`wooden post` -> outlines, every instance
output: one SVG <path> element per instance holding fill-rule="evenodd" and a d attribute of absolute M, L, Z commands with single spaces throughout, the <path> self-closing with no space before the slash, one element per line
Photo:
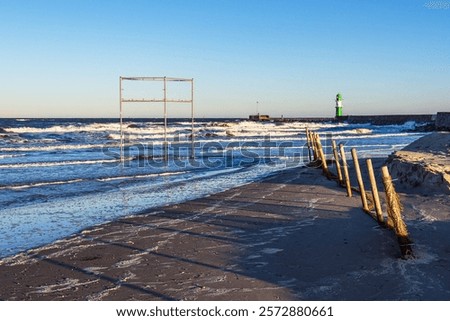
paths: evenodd
<path fill-rule="evenodd" d="M 314 139 L 314 133 L 308 130 L 309 140 L 311 149 L 312 159 L 311 161 L 314 161 L 316 158 L 315 150 Z"/>
<path fill-rule="evenodd" d="M 382 174 L 383 182 L 385 189 L 387 204 L 387 211 L 392 220 L 394 225 L 394 229 L 397 236 L 402 256 L 402 258 L 406 259 L 414 257 L 411 246 L 411 242 L 409 236 L 406 225 L 403 220 L 401 215 L 402 207 L 399 197 L 395 190 L 392 180 L 388 170 L 387 166 L 382 166 Z"/>
<path fill-rule="evenodd" d="M 333 153 L 335 160 L 336 167 L 338 178 L 339 184 L 342 184 L 343 182 L 342 172 L 341 169 L 340 164 L 339 157 L 337 149 L 336 143 L 333 139 L 332 141 L 332 145 Z"/>
<path fill-rule="evenodd" d="M 372 163 L 371 159 L 366 159 L 366 162 L 370 181 L 371 185 L 372 194 L 373 196 L 375 209 L 377 217 L 377 219 L 380 224 L 384 224 L 384 220 L 381 205 L 381 203 L 379 198 L 378 189 L 375 177 Z"/>
<path fill-rule="evenodd" d="M 313 161 L 312 160 L 311 147 L 310 135 L 309 130 L 310 129 L 306 128 L 306 137 L 307 141 L 308 153 L 309 162 Z"/>
<path fill-rule="evenodd" d="M 328 174 L 328 168 L 325 155 L 323 150 L 323 146 L 322 146 L 319 134 L 317 134 L 317 144 L 320 157 L 321 161 L 321 165 L 324 173 L 327 174 Z"/>
<path fill-rule="evenodd" d="M 312 132 L 310 132 L 311 140 L 311 146 L 313 150 L 313 160 L 315 161 L 320 156 L 317 153 L 317 146 L 316 133 Z"/>
<path fill-rule="evenodd" d="M 354 163 L 358 183 L 360 191 L 361 198 L 362 204 L 364 211 L 369 212 L 369 210 L 367 200 L 366 193 L 359 164 L 357 153 L 355 148 L 351 148 L 351 152 Z"/>
<path fill-rule="evenodd" d="M 341 159 L 342 159 L 344 172 L 345 184 L 347 191 L 347 195 L 348 197 L 352 197 L 352 192 L 350 183 L 350 179 L 349 175 L 348 166 L 346 159 L 343 143 L 339 145 L 340 149 Z"/>

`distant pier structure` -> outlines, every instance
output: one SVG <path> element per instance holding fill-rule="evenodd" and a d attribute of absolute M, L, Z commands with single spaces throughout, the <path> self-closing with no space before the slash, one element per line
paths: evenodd
<path fill-rule="evenodd" d="M 264 115 L 257 113 L 259 114 L 253 115 L 249 115 L 249 120 L 254 121 L 270 121 L 271 119 L 269 115 Z"/>

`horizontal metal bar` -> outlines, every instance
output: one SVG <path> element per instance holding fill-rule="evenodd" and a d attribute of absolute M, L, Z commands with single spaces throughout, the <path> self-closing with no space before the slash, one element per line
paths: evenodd
<path fill-rule="evenodd" d="M 122 99 L 122 102 L 151 102 L 164 102 L 164 100 L 156 99 Z"/>
<path fill-rule="evenodd" d="M 188 82 L 193 82 L 193 79 L 177 78 L 166 78 L 166 80 L 171 81 Z"/>
<path fill-rule="evenodd" d="M 184 100 L 166 99 L 168 100 L 160 99 L 122 99 L 122 102 L 126 103 L 137 102 L 150 102 L 161 103 L 165 102 L 172 103 L 190 103 L 193 101 L 191 100 Z"/>
<path fill-rule="evenodd" d="M 167 99 L 166 102 L 173 103 L 190 103 L 193 101 L 191 100 L 184 100 L 182 99 L 178 100 L 174 99 Z"/>
<path fill-rule="evenodd" d="M 146 80 L 150 81 L 154 80 L 159 81 L 163 81 L 164 79 L 164 77 L 121 77 L 122 80 L 141 80 L 146 81 Z"/>
<path fill-rule="evenodd" d="M 140 81 L 164 81 L 164 79 L 167 81 L 173 81 L 188 82 L 192 82 L 193 80 L 192 78 L 188 79 L 189 78 L 184 78 L 164 77 L 121 77 L 120 76 L 121 80 Z"/>

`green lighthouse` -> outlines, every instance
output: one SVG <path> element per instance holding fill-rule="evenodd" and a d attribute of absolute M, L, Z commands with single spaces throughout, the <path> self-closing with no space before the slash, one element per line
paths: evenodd
<path fill-rule="evenodd" d="M 342 96 L 339 92 L 336 96 L 336 111 L 335 118 L 343 116 L 342 115 L 342 107 L 343 109 L 342 100 L 343 102 Z"/>

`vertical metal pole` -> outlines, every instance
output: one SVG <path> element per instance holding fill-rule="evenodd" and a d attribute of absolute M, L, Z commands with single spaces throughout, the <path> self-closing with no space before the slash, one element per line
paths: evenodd
<path fill-rule="evenodd" d="M 191 158 L 194 159 L 195 157 L 195 138 L 194 119 L 194 80 L 192 77 L 191 82 L 191 118 L 192 122 L 191 127 Z"/>
<path fill-rule="evenodd" d="M 123 144 L 123 118 L 122 120 L 123 114 L 122 116 L 123 112 L 122 91 L 122 78 L 120 75 L 119 80 L 119 90 L 120 110 L 120 160 L 122 163 L 122 165 L 124 161 Z"/>
<path fill-rule="evenodd" d="M 165 76 L 163 80 L 164 84 L 164 153 L 164 160 L 167 161 L 168 159 L 167 140 L 167 93 L 166 78 Z"/>

